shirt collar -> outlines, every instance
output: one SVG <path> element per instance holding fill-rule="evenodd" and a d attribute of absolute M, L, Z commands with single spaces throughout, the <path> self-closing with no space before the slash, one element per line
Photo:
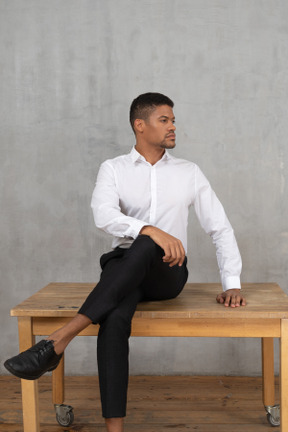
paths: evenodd
<path fill-rule="evenodd" d="M 147 162 L 145 158 L 133 147 L 130 153 L 131 159 L 134 164 L 137 160 L 142 160 L 146 162 Z M 171 159 L 171 156 L 165 148 L 165 151 L 161 159 L 161 161 L 163 161 Z M 159 160 L 158 162 L 160 162 Z"/>

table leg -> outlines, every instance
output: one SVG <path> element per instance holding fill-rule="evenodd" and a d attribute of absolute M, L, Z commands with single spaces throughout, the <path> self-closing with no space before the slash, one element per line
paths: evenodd
<path fill-rule="evenodd" d="M 281 329 L 280 352 L 280 383 L 281 399 L 280 403 L 281 415 L 281 432 L 288 432 L 288 319 L 281 319 Z"/>
<path fill-rule="evenodd" d="M 24 432 L 40 432 L 39 412 L 38 393 L 38 381 L 33 379 L 33 381 L 21 379 L 22 395 L 23 419 L 23 424 Z M 18 317 L 19 348 L 20 352 L 21 352 L 31 347 L 35 342 L 35 338 L 32 331 L 32 317 Z"/>
<path fill-rule="evenodd" d="M 274 406 L 275 402 L 275 387 L 274 364 L 274 338 L 262 338 L 262 377 L 263 383 L 262 387 L 263 401 L 264 406 Z"/>
<path fill-rule="evenodd" d="M 63 356 L 57 368 L 53 371 L 52 376 L 52 381 L 53 399 L 53 403 L 56 404 L 63 404 L 65 396 L 64 381 L 64 353 Z"/>

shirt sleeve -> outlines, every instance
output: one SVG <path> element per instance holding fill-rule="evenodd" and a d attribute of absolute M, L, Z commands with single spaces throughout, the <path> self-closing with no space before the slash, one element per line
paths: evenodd
<path fill-rule="evenodd" d="M 222 286 L 224 291 L 234 288 L 241 288 L 240 277 L 242 266 L 242 261 L 233 230 L 222 205 L 211 187 L 209 182 L 199 168 L 197 167 L 195 175 L 195 199 L 194 206 L 196 214 L 202 227 L 211 237 L 216 249 L 216 254 L 221 278 Z"/>
<path fill-rule="evenodd" d="M 91 205 L 96 226 L 100 229 L 116 237 L 135 239 L 143 227 L 148 223 L 126 215 L 122 213 L 119 204 L 119 193 L 117 189 L 115 175 L 113 167 L 107 160 L 100 166 L 95 187 L 92 196 Z"/>

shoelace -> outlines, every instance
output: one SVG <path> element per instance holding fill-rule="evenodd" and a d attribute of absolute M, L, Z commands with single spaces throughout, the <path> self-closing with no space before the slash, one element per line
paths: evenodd
<path fill-rule="evenodd" d="M 50 346 L 51 345 L 50 342 L 54 343 L 52 342 L 54 341 L 48 340 L 43 342 L 43 345 L 40 347 L 39 348 L 39 344 L 37 348 L 31 349 L 34 351 L 38 351 L 39 355 L 41 356 L 45 354 L 45 353 L 51 349 Z"/>

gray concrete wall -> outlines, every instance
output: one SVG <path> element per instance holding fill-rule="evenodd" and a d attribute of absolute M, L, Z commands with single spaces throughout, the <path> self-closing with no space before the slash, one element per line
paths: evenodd
<path fill-rule="evenodd" d="M 129 151 L 134 142 L 128 122 L 130 100 L 144 91 L 160 91 L 174 99 L 177 122 L 177 146 L 173 154 L 197 162 L 210 180 L 223 203 L 235 230 L 243 258 L 243 281 L 276 281 L 287 291 L 288 249 L 287 207 L 288 121 L 287 105 L 288 87 L 288 2 L 284 0 L 101 0 L 0 0 L 0 67 L 1 253 L 0 323 L 1 327 L 1 373 L 3 360 L 18 351 L 16 318 L 9 318 L 9 309 L 51 281 L 96 281 L 99 276 L 99 255 L 110 248 L 111 239 L 94 228 L 90 206 L 90 200 L 99 164 L 107 158 Z M 157 339 L 131 340 L 131 373 L 260 374 L 260 342 L 256 340 L 220 340 Z M 213 245 L 192 214 L 189 229 L 189 281 L 219 281 Z M 67 374 L 96 374 L 95 338 L 78 338 L 68 349 Z"/>

